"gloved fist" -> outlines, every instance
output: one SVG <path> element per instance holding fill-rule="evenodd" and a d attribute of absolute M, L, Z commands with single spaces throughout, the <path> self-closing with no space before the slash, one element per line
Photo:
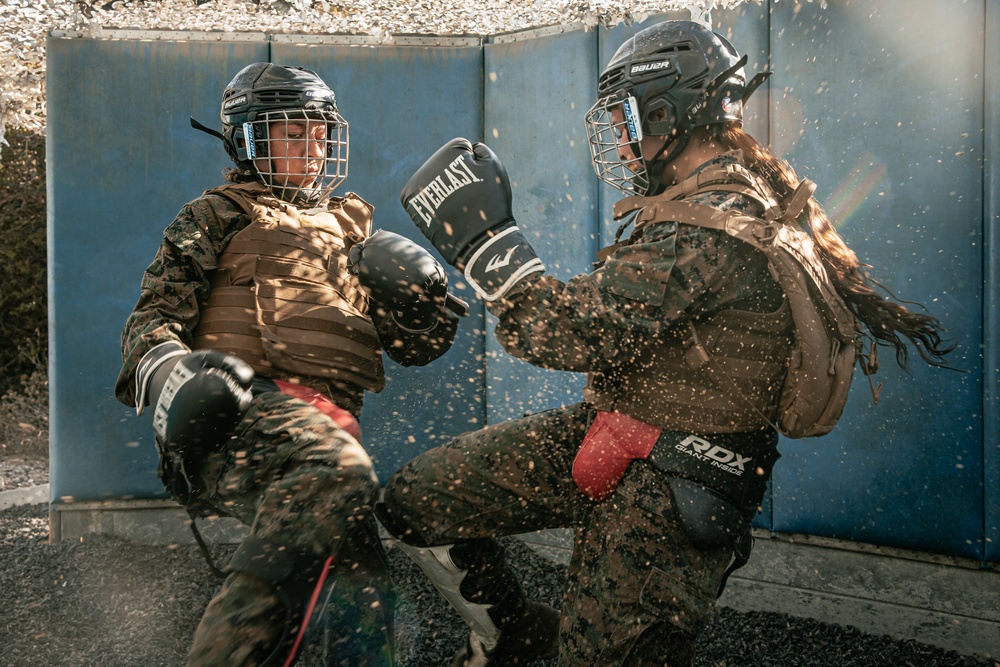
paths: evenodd
<path fill-rule="evenodd" d="M 446 303 L 448 282 L 444 269 L 431 253 L 409 239 L 385 230 L 378 230 L 370 236 L 352 246 L 349 253 L 347 268 L 350 273 L 357 276 L 360 283 L 367 291 L 374 302 L 388 311 L 400 326 L 409 331 L 426 331 L 437 324 L 439 309 Z"/>
<path fill-rule="evenodd" d="M 215 448 L 227 439 L 248 408 L 252 399 L 251 387 L 255 373 L 250 366 L 238 358 L 213 350 L 198 350 L 190 353 L 178 343 L 164 343 L 154 348 L 143 357 L 137 369 L 137 382 L 140 388 L 137 406 L 141 413 L 146 401 L 154 407 L 153 422 L 154 430 L 160 441 L 182 450 L 192 448 Z"/>
<path fill-rule="evenodd" d="M 499 299 L 524 277 L 532 273 L 544 271 L 544 267 L 518 227 L 512 213 L 512 195 L 506 169 L 492 150 L 483 143 L 472 144 L 466 139 L 456 138 L 441 147 L 420 167 L 403 188 L 400 201 L 415 224 L 449 263 L 464 271 L 467 278 L 480 296 L 489 301 Z"/>
<path fill-rule="evenodd" d="M 462 268 L 473 244 L 489 230 L 513 223 L 510 185 L 505 169 L 490 149 L 483 144 L 472 145 L 466 138 L 456 138 L 441 147 L 418 169 L 403 188 L 401 202 L 415 224 L 438 250 L 448 263 Z"/>

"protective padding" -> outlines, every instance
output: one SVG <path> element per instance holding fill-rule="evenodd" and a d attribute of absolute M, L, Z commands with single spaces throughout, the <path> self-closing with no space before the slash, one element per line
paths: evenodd
<path fill-rule="evenodd" d="M 492 605 L 472 603 L 464 597 L 461 590 L 461 584 L 469 572 L 459 568 L 452 559 L 450 552 L 454 545 L 445 545 L 424 548 L 414 547 L 401 541 L 397 543 L 400 549 L 416 563 L 435 587 L 453 607 L 476 635 L 488 652 L 496 646 L 501 633 L 488 612 Z"/>
<path fill-rule="evenodd" d="M 638 459 L 643 460 L 648 457 L 662 432 L 662 428 L 650 425 L 622 413 L 599 411 L 588 431 L 573 463 L 572 474 L 575 483 L 582 492 L 596 500 L 603 500 L 614 492 L 632 461 Z"/>

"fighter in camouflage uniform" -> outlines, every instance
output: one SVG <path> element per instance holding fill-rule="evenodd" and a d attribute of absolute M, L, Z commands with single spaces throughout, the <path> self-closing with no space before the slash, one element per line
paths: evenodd
<path fill-rule="evenodd" d="M 183 207 L 166 231 L 158 252 L 142 279 L 141 294 L 123 332 L 123 362 L 115 392 L 123 403 L 151 411 L 166 489 L 195 514 L 222 514 L 239 518 L 251 531 L 229 563 L 230 575 L 200 620 L 188 665 L 286 665 L 294 662 L 311 618 L 322 617 L 324 665 L 392 665 L 393 592 L 371 511 L 380 485 L 360 440 L 359 417 L 365 391 L 379 391 L 385 386 L 381 350 L 401 365 L 427 364 L 452 345 L 457 324 L 443 269 L 427 251 L 405 238 L 381 231 L 371 234 L 372 207 L 354 193 L 332 198 L 331 193 L 347 174 L 348 126 L 338 112 L 333 91 L 312 71 L 257 62 L 240 71 L 226 89 L 222 103 L 222 133 L 191 123 L 221 139 L 237 167 L 227 174 L 228 184 L 208 191 Z"/>
<path fill-rule="evenodd" d="M 388 481 L 378 517 L 471 627 L 470 639 L 455 657 L 454 665 L 522 665 L 559 655 L 559 665 L 689 665 L 728 571 L 748 556 L 750 523 L 778 455 L 776 417 L 795 329 L 784 292 L 772 276 L 763 253 L 724 232 L 652 217 L 602 253 L 594 271 L 563 282 L 548 275 L 514 220 L 506 171 L 488 147 L 457 138 L 437 151 L 412 178 L 402 192 L 403 207 L 448 262 L 458 266 L 498 320 L 496 335 L 507 351 L 538 366 L 588 374 L 583 402 L 469 432 L 408 462 Z M 742 60 L 725 39 L 695 22 L 665 22 L 641 31 L 620 48 L 600 77 L 599 100 L 586 115 L 595 167 L 599 177 L 650 206 L 656 196 L 722 211 L 737 209 L 759 216 L 772 213 L 798 189 L 795 175 L 740 129 L 743 103 L 766 76 L 746 82 Z M 854 258 L 813 200 L 799 200 L 818 238 L 814 269 L 832 272 L 857 316 L 880 338 L 906 352 L 896 333 L 909 337 L 927 359 L 941 355 L 938 321 L 909 311 L 871 292 Z M 575 539 L 561 613 L 526 598 L 495 537 L 558 527 L 572 527 Z M 706 356 L 728 381 L 705 371 Z"/>

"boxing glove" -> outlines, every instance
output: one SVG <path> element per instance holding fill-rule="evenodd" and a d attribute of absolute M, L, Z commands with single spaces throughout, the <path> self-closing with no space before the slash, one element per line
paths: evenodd
<path fill-rule="evenodd" d="M 372 235 L 353 245 L 349 252 L 347 268 L 349 273 L 357 276 L 360 283 L 368 292 L 374 302 L 389 312 L 398 325 L 407 331 L 416 332 L 426 331 L 437 325 L 439 309 L 447 302 L 448 283 L 444 268 L 427 250 L 405 237 L 383 230 L 378 230 Z"/>
<path fill-rule="evenodd" d="M 472 144 L 467 139 L 456 138 L 441 147 L 416 171 L 401 191 L 401 203 L 414 223 L 448 262 L 461 270 L 479 296 L 488 301 L 498 300 L 511 291 L 516 284 L 531 274 L 544 271 L 544 266 L 513 218 L 511 188 L 505 168 L 493 151 L 483 143 Z"/>
<path fill-rule="evenodd" d="M 231 436 L 233 430 L 247 410 L 252 399 L 251 387 L 255 373 L 250 366 L 238 358 L 213 350 L 198 350 L 190 353 L 181 343 L 171 341 L 160 344 L 145 354 L 137 367 L 136 376 L 138 389 L 137 410 L 140 415 L 146 405 L 153 406 L 153 428 L 160 442 L 182 451 L 194 448 L 215 448 Z"/>

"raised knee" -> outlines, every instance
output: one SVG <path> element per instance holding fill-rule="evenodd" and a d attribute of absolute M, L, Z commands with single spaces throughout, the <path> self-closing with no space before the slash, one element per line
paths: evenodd
<path fill-rule="evenodd" d="M 340 457 L 335 461 L 324 460 L 302 461 L 296 468 L 286 471 L 281 484 L 284 491 L 289 497 L 297 499 L 300 503 L 312 499 L 312 503 L 318 506 L 330 504 L 342 505 L 345 509 L 352 507 L 365 508 L 370 511 L 377 499 L 379 491 L 379 483 L 370 459 L 365 455 L 363 459 L 355 457 Z"/>
<path fill-rule="evenodd" d="M 413 515 L 408 502 L 411 490 L 406 484 L 402 483 L 397 475 L 393 475 L 389 480 L 382 494 L 382 501 L 377 504 L 375 510 L 376 516 L 385 529 L 395 537 L 411 545 L 421 547 L 431 546 L 429 542 L 415 530 L 413 523 L 408 519 Z"/>

